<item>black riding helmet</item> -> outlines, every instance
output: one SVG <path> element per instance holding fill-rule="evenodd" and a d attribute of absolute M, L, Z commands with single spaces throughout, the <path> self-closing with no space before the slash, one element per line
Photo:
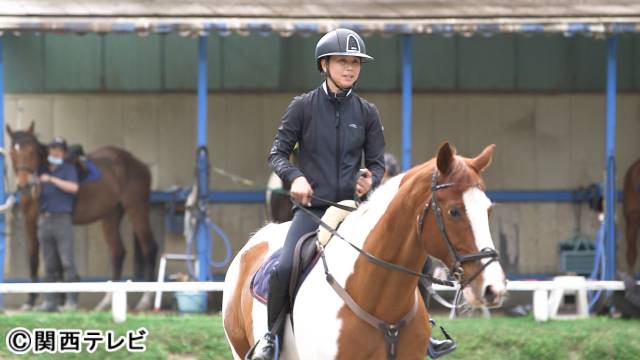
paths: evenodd
<path fill-rule="evenodd" d="M 347 29 L 340 28 L 329 32 L 322 37 L 318 42 L 316 46 L 315 53 L 317 67 L 320 72 L 324 72 L 319 61 L 323 58 L 334 55 L 338 55 L 355 56 L 360 58 L 362 62 L 372 61 L 375 59 L 367 54 L 365 44 L 361 37 L 354 31 Z"/>

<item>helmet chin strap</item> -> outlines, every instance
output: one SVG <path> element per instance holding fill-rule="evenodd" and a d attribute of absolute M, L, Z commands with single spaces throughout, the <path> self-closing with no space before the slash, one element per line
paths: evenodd
<path fill-rule="evenodd" d="M 334 95 L 335 99 L 339 101 L 342 101 L 347 95 L 351 90 L 355 89 L 356 84 L 357 80 L 354 82 L 352 86 L 344 88 L 341 88 L 335 81 L 331 76 L 331 73 L 328 71 L 323 72 L 325 75 L 328 82 L 330 80 L 333 85 L 338 89 Z M 328 70 L 329 66 L 329 62 L 331 57 L 329 56 L 326 60 L 326 64 L 327 70 Z M 327 88 L 330 90 L 330 87 Z"/>
<path fill-rule="evenodd" d="M 328 82 L 330 80 L 337 89 L 337 90 L 334 95 L 335 99 L 339 100 L 340 101 L 344 99 L 349 92 L 353 87 L 343 88 L 339 87 L 332 78 L 328 74 L 327 79 Z M 331 90 L 329 86 L 328 89 L 331 94 Z"/>

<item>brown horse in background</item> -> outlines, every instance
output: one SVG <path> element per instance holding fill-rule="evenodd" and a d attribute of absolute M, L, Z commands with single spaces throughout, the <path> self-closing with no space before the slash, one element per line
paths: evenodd
<path fill-rule="evenodd" d="M 630 166 L 625 175 L 623 195 L 623 211 L 626 225 L 625 234 L 627 248 L 626 250 L 627 272 L 633 276 L 637 257 L 637 239 L 638 229 L 640 225 L 640 160 L 637 160 Z"/>
<path fill-rule="evenodd" d="M 155 281 L 155 264 L 158 247 L 153 237 L 149 220 L 151 176 L 147 166 L 127 151 L 114 147 L 102 147 L 88 154 L 87 158 L 93 162 L 101 173 L 101 177 L 94 181 L 80 183 L 74 207 L 73 223 L 79 225 L 101 221 L 105 240 L 109 248 L 112 268 L 112 278 L 115 282 L 121 279 L 125 250 L 119 229 L 122 218 L 125 213 L 129 216 L 134 231 L 135 247 L 134 278 Z M 7 125 L 6 129 L 12 141 L 10 154 L 20 196 L 20 208 L 25 218 L 28 257 L 32 282 L 38 282 L 39 246 L 37 235 L 37 221 L 39 213 L 39 173 L 47 164 L 47 149 L 34 134 L 34 123 L 25 131 L 14 131 Z M 142 310 L 150 308 L 151 302 L 150 294 L 145 294 L 135 309 Z M 22 308 L 31 309 L 35 303 L 37 294 L 29 294 L 27 302 Z M 97 307 L 105 309 L 111 302 L 108 294 Z"/>

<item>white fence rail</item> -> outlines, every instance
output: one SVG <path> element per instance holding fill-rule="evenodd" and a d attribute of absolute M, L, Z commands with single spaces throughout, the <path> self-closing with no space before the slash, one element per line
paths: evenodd
<path fill-rule="evenodd" d="M 4 283 L 0 284 L 0 293 L 8 294 L 15 293 L 60 293 L 73 292 L 92 293 L 137 292 L 154 292 L 158 291 L 167 292 L 192 291 L 222 291 L 224 286 L 224 282 L 134 282 L 129 281 L 125 282 L 82 282 L 60 283 Z"/>
<path fill-rule="evenodd" d="M 30 293 L 60 293 L 71 292 L 94 293 L 113 293 L 112 310 L 114 321 L 121 322 L 126 319 L 126 294 L 130 292 L 168 292 L 199 291 L 212 292 L 224 290 L 224 282 L 128 282 L 86 282 L 64 283 L 0 283 L 0 293 L 5 294 Z M 508 281 L 507 286 L 507 291 L 534 291 L 534 316 L 544 321 L 550 317 L 543 314 L 536 314 L 536 308 L 545 313 L 553 312 L 549 308 L 549 303 L 553 303 L 553 293 L 569 293 L 584 292 L 588 290 L 624 290 L 624 283 L 620 281 L 588 281 L 581 277 L 560 277 L 553 281 Z M 434 289 L 438 291 L 450 291 L 456 288 L 434 285 Z M 551 292 L 551 300 L 548 299 Z"/>
<path fill-rule="evenodd" d="M 623 290 L 625 289 L 623 281 L 587 281 L 584 283 L 562 283 L 555 281 L 508 281 L 507 286 L 507 291 L 526 291 L 547 290 L 547 291 L 560 289 L 567 290 Z M 439 285 L 433 285 L 433 288 L 438 291 L 453 291 L 457 289 L 457 287 L 450 287 Z"/>
<path fill-rule="evenodd" d="M 209 292 L 222 291 L 224 287 L 224 282 L 132 282 L 82 282 L 60 283 L 0 283 L 0 293 L 6 294 L 25 293 L 48 293 L 81 292 L 103 293 L 123 291 L 128 292 L 152 292 L 205 291 Z M 517 291 L 554 290 L 558 289 L 571 290 L 624 290 L 624 285 L 622 281 L 587 281 L 583 283 L 560 283 L 556 281 L 508 281 L 507 286 L 507 291 Z M 451 291 L 457 288 L 435 285 L 434 289 L 438 291 Z"/>

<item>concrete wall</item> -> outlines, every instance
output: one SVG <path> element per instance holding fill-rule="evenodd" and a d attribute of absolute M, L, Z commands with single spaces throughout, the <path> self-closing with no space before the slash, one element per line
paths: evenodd
<path fill-rule="evenodd" d="M 604 96 L 591 94 L 521 95 L 495 94 L 459 94 L 437 95 L 425 93 L 414 96 L 413 160 L 415 164 L 432 157 L 441 141 L 451 140 L 463 155 L 473 156 L 489 143 L 498 144 L 492 166 L 484 176 L 489 189 L 571 189 L 603 180 Z M 193 181 L 195 137 L 196 97 L 190 94 L 140 94 L 134 93 L 101 95 L 81 94 L 13 94 L 6 97 L 5 121 L 15 128 L 25 128 L 33 120 L 36 124 L 36 131 L 43 141 L 55 135 L 63 135 L 71 142 L 82 142 L 88 151 L 107 144 L 126 147 L 150 166 L 153 176 L 153 189 L 162 190 L 174 185 L 187 186 Z M 269 171 L 265 159 L 279 120 L 294 93 L 218 93 L 209 95 L 209 146 L 212 164 L 252 180 L 260 187 L 265 185 Z M 542 204 L 503 204 L 496 208 L 492 222 L 496 245 L 502 249 L 510 271 L 525 273 L 558 271 L 557 241 L 570 237 L 575 226 L 574 207 L 567 204 L 546 203 Z M 626 168 L 640 153 L 640 143 L 636 140 L 640 131 L 640 94 L 626 94 L 619 97 L 618 122 L 618 185 Z M 250 234 L 264 223 L 263 205 L 213 204 L 210 215 L 231 237 L 235 251 L 242 246 Z M 84 276 L 108 276 L 110 267 L 99 224 L 78 227 L 76 249 L 80 274 Z M 378 105 L 384 123 L 388 151 L 399 155 L 401 147 L 401 102 L 399 93 L 371 93 L 362 95 Z M 27 268 L 19 218 L 14 216 L 11 224 L 6 263 L 8 278 L 27 276 Z M 183 252 L 184 242 L 180 237 L 171 235 L 164 228 L 164 207 L 155 206 L 152 217 L 156 239 L 166 251 Z M 592 237 L 598 222 L 587 208 L 582 211 L 581 230 Z M 132 275 L 131 230 L 126 221 L 122 228 L 129 256 L 125 263 L 125 275 Z M 216 189 L 247 189 L 214 173 L 210 185 Z M 173 264 L 169 271 L 184 270 L 183 264 Z M 16 188 L 10 173 L 9 189 Z M 217 254 L 223 254 L 216 244 Z"/>

